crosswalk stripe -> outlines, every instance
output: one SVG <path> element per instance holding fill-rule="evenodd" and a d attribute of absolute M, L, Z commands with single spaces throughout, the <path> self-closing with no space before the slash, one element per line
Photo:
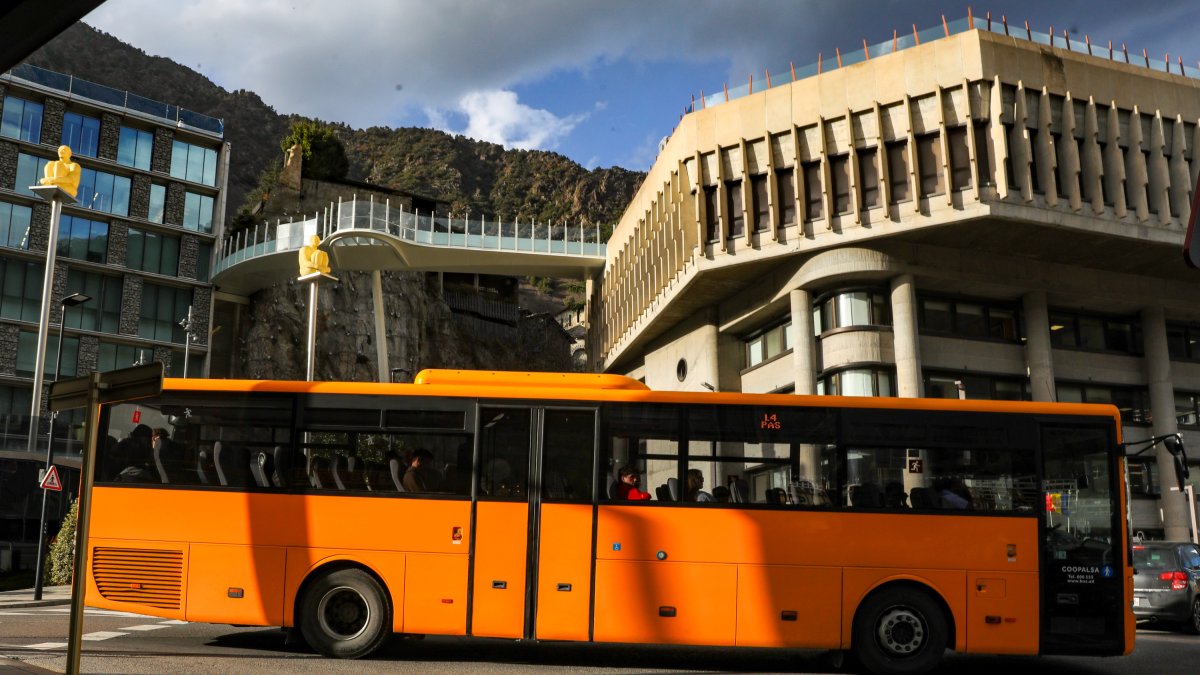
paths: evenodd
<path fill-rule="evenodd" d="M 165 620 L 158 623 L 165 625 L 187 625 L 189 622 L 181 620 Z"/>
<path fill-rule="evenodd" d="M 9 611 L 0 611 L 0 616 L 35 616 L 38 614 L 31 612 Z"/>
<path fill-rule="evenodd" d="M 45 650 L 62 648 L 67 646 L 67 643 L 63 642 L 48 642 L 44 643 L 40 643 L 26 646 L 31 649 Z"/>
<path fill-rule="evenodd" d="M 149 631 L 168 628 L 168 626 L 160 624 L 144 624 L 142 625 L 130 626 L 121 628 L 120 630 L 127 631 Z"/>
<path fill-rule="evenodd" d="M 99 641 L 127 635 L 128 633 L 113 631 L 97 631 L 82 635 L 82 640 L 89 641 Z"/>

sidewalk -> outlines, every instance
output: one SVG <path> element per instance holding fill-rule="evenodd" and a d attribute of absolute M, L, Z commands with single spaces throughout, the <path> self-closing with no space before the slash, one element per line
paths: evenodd
<path fill-rule="evenodd" d="M 41 601 L 35 601 L 33 597 L 34 593 L 33 588 L 10 591 L 0 592 L 0 609 L 10 609 L 62 605 L 69 604 L 71 599 L 71 585 L 66 585 L 44 587 Z"/>

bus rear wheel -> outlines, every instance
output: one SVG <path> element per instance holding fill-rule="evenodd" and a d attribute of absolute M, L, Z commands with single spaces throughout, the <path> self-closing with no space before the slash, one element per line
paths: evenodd
<path fill-rule="evenodd" d="M 948 631 L 945 618 L 939 605 L 927 592 L 905 587 L 885 588 L 868 598 L 859 608 L 853 623 L 853 652 L 858 661 L 871 672 L 877 675 L 914 675 L 930 671 L 940 663 L 948 642 Z"/>
<path fill-rule="evenodd" d="M 346 568 L 320 574 L 306 589 L 300 608 L 300 628 L 305 641 L 316 651 L 327 657 L 354 659 L 366 656 L 380 647 L 390 635 L 391 615 L 389 603 L 382 585 L 373 577 L 360 569 Z"/>

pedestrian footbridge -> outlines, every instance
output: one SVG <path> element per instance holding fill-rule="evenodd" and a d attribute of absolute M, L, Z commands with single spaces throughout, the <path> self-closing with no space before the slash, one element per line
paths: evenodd
<path fill-rule="evenodd" d="M 244 230 L 223 243 L 211 280 L 223 291 L 243 296 L 298 276 L 298 252 L 314 233 L 322 238 L 321 248 L 329 253 L 334 275 L 340 270 L 368 271 L 381 270 L 459 272 L 516 276 L 587 277 L 604 268 L 606 247 L 600 240 L 600 227 L 528 222 L 503 222 L 495 220 L 445 217 L 408 211 L 372 199 L 338 202 L 309 220 L 267 224 Z"/>

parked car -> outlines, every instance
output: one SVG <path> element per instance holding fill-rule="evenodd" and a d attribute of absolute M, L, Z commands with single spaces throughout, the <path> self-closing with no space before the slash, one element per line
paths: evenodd
<path fill-rule="evenodd" d="M 1139 621 L 1161 622 L 1178 625 L 1188 632 L 1200 634 L 1200 547 L 1192 543 L 1168 542 L 1140 542 L 1133 546 L 1134 584 L 1133 612 Z"/>

